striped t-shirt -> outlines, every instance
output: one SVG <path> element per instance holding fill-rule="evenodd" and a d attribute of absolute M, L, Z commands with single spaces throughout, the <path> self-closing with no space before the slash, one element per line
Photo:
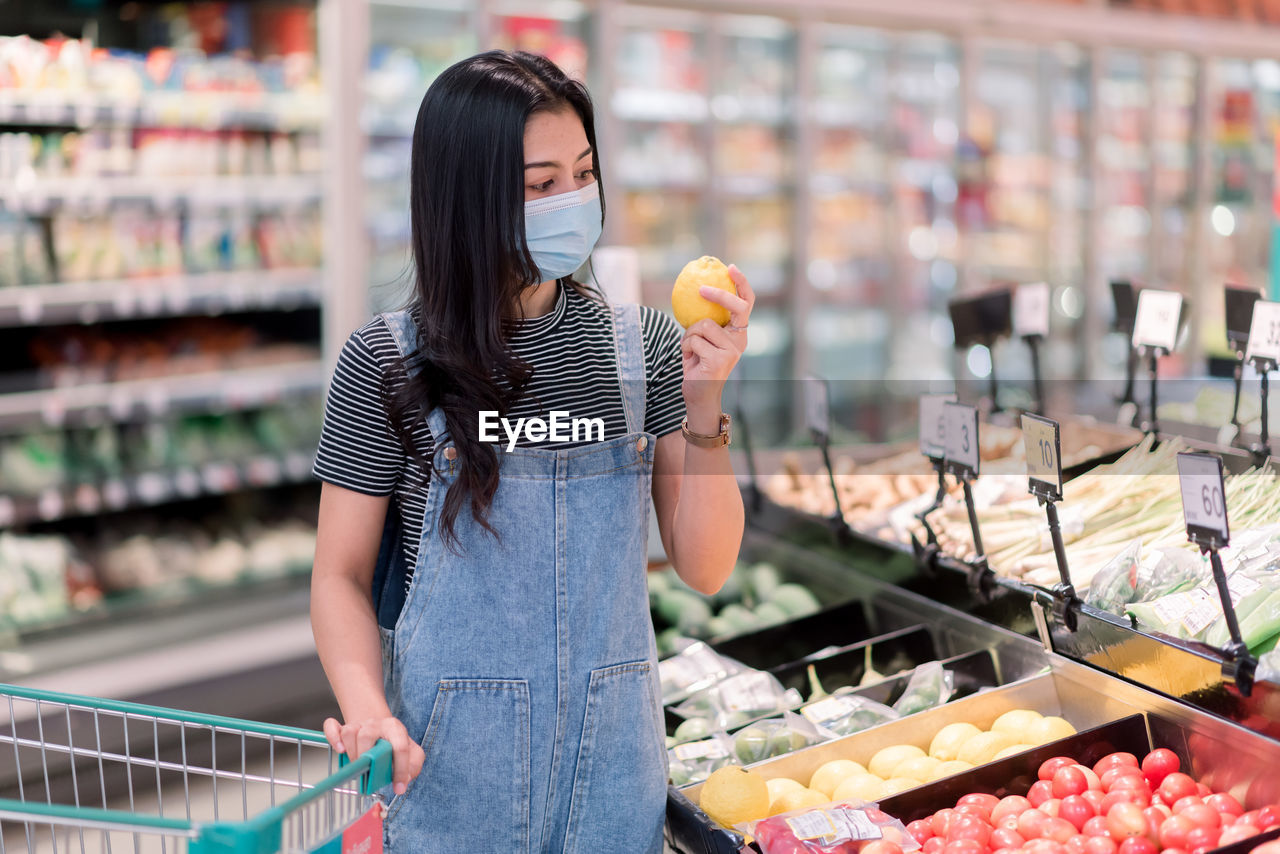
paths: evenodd
<path fill-rule="evenodd" d="M 326 482 L 364 494 L 396 497 L 410 566 L 416 562 L 423 523 L 427 483 L 416 460 L 408 456 L 394 434 L 381 396 L 385 377 L 387 391 L 392 394 L 406 382 L 393 336 L 383 317 L 377 317 L 349 337 L 338 359 L 329 394 L 313 473 Z M 506 416 L 510 419 L 535 416 L 549 419 L 551 410 L 568 412 L 574 418 L 600 418 L 604 421 L 606 441 L 628 432 L 618 379 L 610 308 L 572 289 L 561 286 L 552 312 L 515 324 L 507 341 L 513 352 L 532 367 L 532 375 L 523 395 Z M 650 307 L 640 307 L 646 380 L 645 431 L 660 437 L 679 428 L 685 413 L 682 391 L 681 329 L 672 317 Z M 429 460 L 435 445 L 429 427 L 421 422 L 413 434 L 414 447 Z M 522 430 L 518 447 L 549 447 L 551 441 L 529 442 Z M 508 440 L 500 426 L 496 432 L 504 446 Z M 572 447 L 574 443 L 556 442 L 556 448 Z"/>

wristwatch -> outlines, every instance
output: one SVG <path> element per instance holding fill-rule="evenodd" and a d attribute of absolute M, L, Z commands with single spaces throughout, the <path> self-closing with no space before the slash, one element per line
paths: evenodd
<path fill-rule="evenodd" d="M 690 431 L 688 427 L 687 417 L 683 419 L 681 427 L 683 436 L 688 443 L 697 447 L 708 448 L 716 448 L 729 445 L 731 441 L 730 428 L 731 420 L 729 415 L 722 412 L 720 416 L 719 433 L 711 435 L 701 434 Z"/>

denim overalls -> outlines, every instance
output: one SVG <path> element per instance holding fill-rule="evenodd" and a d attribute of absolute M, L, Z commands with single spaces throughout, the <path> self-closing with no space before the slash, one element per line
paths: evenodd
<path fill-rule="evenodd" d="M 654 640 L 645 581 L 650 493 L 655 437 L 644 432 L 645 384 L 639 308 L 630 305 L 611 308 L 628 435 L 570 449 L 500 449 L 500 484 L 488 511 L 499 540 L 482 529 L 465 507 L 455 522 L 462 555 L 447 550 L 438 530 L 442 498 L 464 460 L 452 453 L 442 412 L 427 416 L 437 447 L 418 559 L 393 631 L 382 629 L 384 678 L 389 706 L 426 751 L 422 773 L 389 807 L 386 834 L 390 851 L 441 854 L 661 852 L 667 768 Z M 402 356 L 417 351 L 417 330 L 406 311 L 385 315 Z"/>

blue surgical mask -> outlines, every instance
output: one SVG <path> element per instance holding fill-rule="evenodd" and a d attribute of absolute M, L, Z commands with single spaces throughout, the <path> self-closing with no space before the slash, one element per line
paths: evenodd
<path fill-rule="evenodd" d="M 539 272 L 539 281 L 548 281 L 568 276 L 580 268 L 587 261 L 602 233 L 601 208 L 598 182 L 593 182 L 581 189 L 525 203 L 524 215 L 526 243 Z"/>

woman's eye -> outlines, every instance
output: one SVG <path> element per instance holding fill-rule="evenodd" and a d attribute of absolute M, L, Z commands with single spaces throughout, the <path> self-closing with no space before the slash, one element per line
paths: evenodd
<path fill-rule="evenodd" d="M 594 177 L 594 169 L 588 169 L 578 174 L 578 179 L 583 180 L 588 179 Z"/>
<path fill-rule="evenodd" d="M 532 189 L 539 192 L 544 191 L 550 188 L 554 182 L 554 179 L 550 179 L 545 182 L 541 184 L 532 185 Z"/>

